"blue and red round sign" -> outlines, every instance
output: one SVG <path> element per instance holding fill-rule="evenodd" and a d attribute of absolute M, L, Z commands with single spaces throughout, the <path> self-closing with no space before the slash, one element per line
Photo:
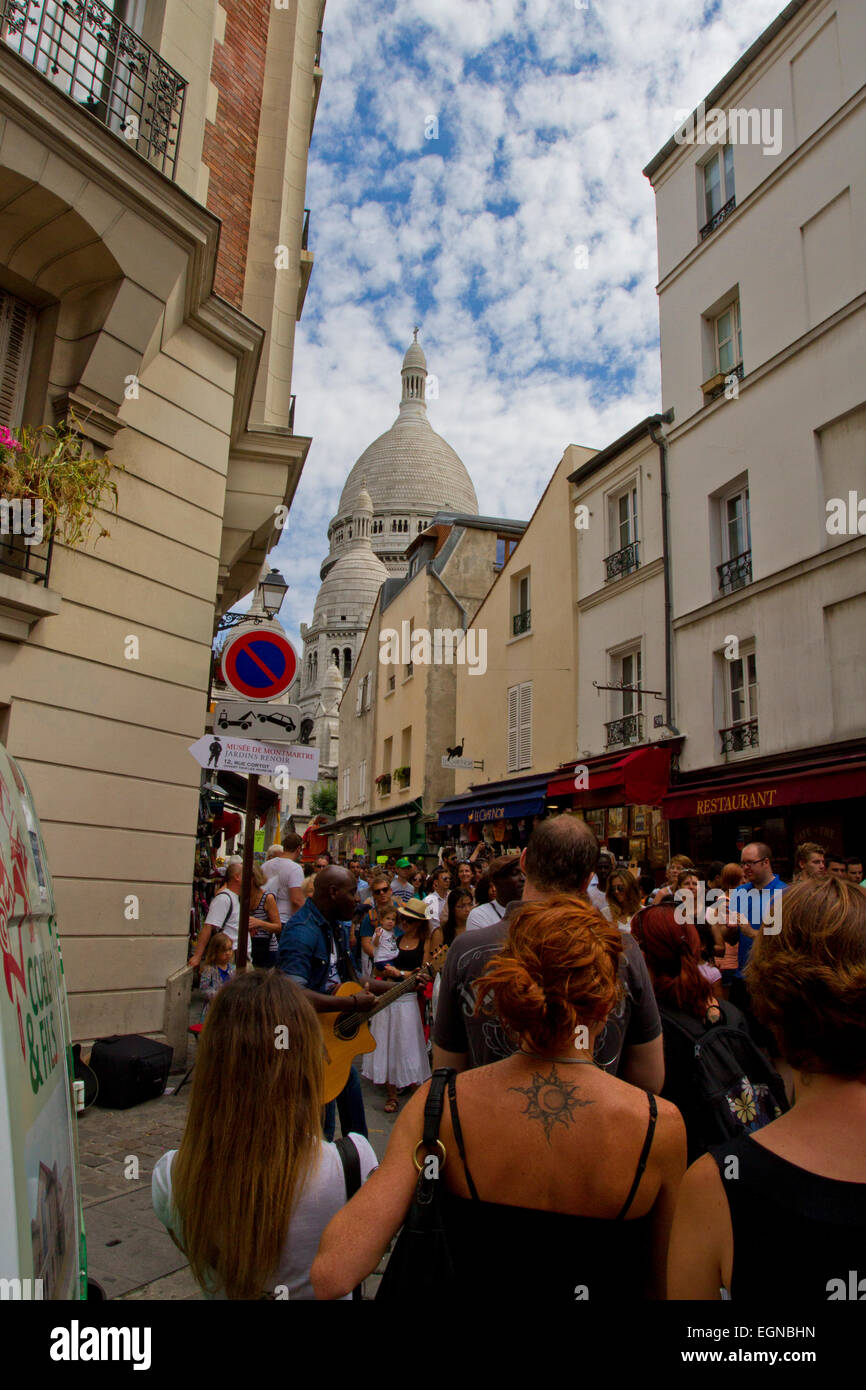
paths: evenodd
<path fill-rule="evenodd" d="M 282 632 L 275 629 L 257 626 L 242 630 L 229 638 L 222 654 L 222 671 L 227 686 L 242 697 L 252 700 L 269 700 L 285 692 L 294 678 L 297 668 L 297 658 L 294 648 Z"/>

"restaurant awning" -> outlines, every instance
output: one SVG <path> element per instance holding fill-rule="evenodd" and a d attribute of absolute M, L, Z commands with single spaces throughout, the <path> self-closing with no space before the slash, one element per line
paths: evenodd
<path fill-rule="evenodd" d="M 728 769 L 721 769 L 715 778 L 672 791 L 663 800 L 663 815 L 669 819 L 740 812 L 771 811 L 779 806 L 832 801 L 856 797 L 866 797 L 866 754 L 859 752 L 851 757 L 802 758 L 800 765 L 781 766 L 777 771 L 743 769 L 739 774 L 725 778 L 721 774 Z"/>
<path fill-rule="evenodd" d="M 612 804 L 659 805 L 668 789 L 671 751 L 667 746 L 651 745 L 624 753 L 619 752 L 565 765 L 547 784 L 548 797 L 573 797 L 573 805 L 589 807 Z M 585 767 L 587 776 L 579 775 L 577 787 L 574 775 Z"/>
<path fill-rule="evenodd" d="M 546 774 L 485 784 L 461 795 L 449 798 L 441 804 L 438 815 L 438 825 L 443 826 L 492 822 L 503 819 L 513 819 L 541 813 L 545 808 L 547 783 L 551 774 Z"/>

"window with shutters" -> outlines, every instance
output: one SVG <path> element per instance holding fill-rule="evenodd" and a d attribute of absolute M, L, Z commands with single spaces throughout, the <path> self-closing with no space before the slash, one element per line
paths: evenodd
<path fill-rule="evenodd" d="M 532 765 L 532 682 L 526 682 L 510 688 L 507 692 L 508 709 L 507 758 L 507 768 L 509 772 L 525 769 Z"/>
<path fill-rule="evenodd" d="M 366 777 L 367 765 L 366 760 L 362 760 L 359 769 L 359 800 L 363 801 L 366 797 Z"/>
<path fill-rule="evenodd" d="M 350 769 L 346 768 L 343 773 L 343 804 L 344 808 L 348 808 L 350 801 Z"/>
<path fill-rule="evenodd" d="M 21 425 L 35 329 L 35 313 L 31 306 L 0 289 L 0 423 L 13 430 Z"/>

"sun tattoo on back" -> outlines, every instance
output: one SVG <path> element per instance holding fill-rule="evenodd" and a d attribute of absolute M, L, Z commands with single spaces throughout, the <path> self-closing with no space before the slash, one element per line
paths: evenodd
<path fill-rule="evenodd" d="M 566 1126 L 574 1123 L 574 1112 L 577 1108 L 593 1104 L 591 1100 L 579 1100 L 576 1095 L 580 1087 L 576 1084 L 569 1085 L 557 1072 L 556 1065 L 553 1064 L 549 1075 L 545 1077 L 534 1071 L 531 1087 L 512 1087 L 508 1088 L 527 1097 L 526 1109 L 523 1113 L 532 1120 L 539 1120 L 544 1126 L 546 1140 L 550 1143 L 552 1129 L 558 1122 Z"/>

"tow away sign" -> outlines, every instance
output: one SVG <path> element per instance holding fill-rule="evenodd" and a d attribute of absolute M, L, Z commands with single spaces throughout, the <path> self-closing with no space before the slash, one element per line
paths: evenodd
<path fill-rule="evenodd" d="M 214 732 L 220 736 L 225 732 L 232 731 L 243 732 L 252 729 L 253 733 L 276 743 L 292 743 L 297 741 L 300 733 L 301 713 L 297 705 L 284 705 L 249 702 L 225 701 L 216 703 L 213 718 Z"/>
<path fill-rule="evenodd" d="M 243 773 L 270 776 L 281 774 L 298 779 L 314 781 L 318 779 L 319 748 L 303 746 L 282 747 L 250 740 L 226 737 L 216 732 L 212 735 L 205 735 L 188 748 L 200 766 L 208 770 L 225 770 Z"/>

